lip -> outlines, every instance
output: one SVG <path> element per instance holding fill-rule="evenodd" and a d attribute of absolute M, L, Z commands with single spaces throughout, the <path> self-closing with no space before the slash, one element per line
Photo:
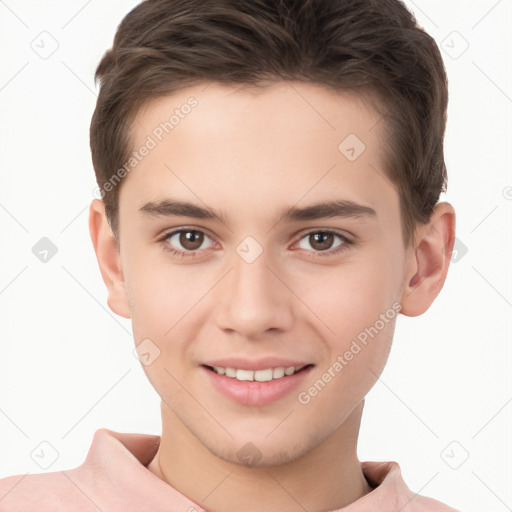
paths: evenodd
<path fill-rule="evenodd" d="M 292 375 L 269 381 L 264 382 L 254 381 L 242 381 L 219 374 L 203 365 L 199 367 L 214 388 L 228 398 L 243 405 L 252 406 L 264 406 L 277 401 L 292 392 L 307 376 L 313 368 L 314 364 L 309 364 L 307 367 Z M 274 366 L 271 365 L 259 368 L 263 369 L 272 367 L 285 366 L 285 364 Z M 254 369 L 254 366 L 247 368 L 233 366 L 238 369 Z M 208 364 L 208 366 L 223 366 L 223 364 L 218 364 L 212 365 Z M 294 366 L 293 362 L 287 366 Z M 267 359 L 264 364 L 269 364 Z"/>
<path fill-rule="evenodd" d="M 239 369 L 246 370 L 263 370 L 271 368 L 283 367 L 286 368 L 291 367 L 300 368 L 312 363 L 310 361 L 304 362 L 278 358 L 276 357 L 267 357 L 258 359 L 234 358 L 227 358 L 202 362 L 205 365 L 213 367 L 218 366 L 218 367 Z"/>

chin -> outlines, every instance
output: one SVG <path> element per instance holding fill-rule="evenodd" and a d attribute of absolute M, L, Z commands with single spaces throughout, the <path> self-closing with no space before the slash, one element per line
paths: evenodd
<path fill-rule="evenodd" d="M 303 443 L 291 443 L 288 437 L 288 447 L 286 444 L 286 440 L 277 435 L 271 440 L 260 435 L 259 437 L 243 437 L 244 440 L 232 439 L 228 440 L 229 446 L 220 447 L 217 440 L 208 440 L 212 442 L 201 442 L 211 453 L 225 461 L 231 463 L 246 467 L 263 467 L 283 465 L 294 461 L 309 451 L 313 446 Z"/>

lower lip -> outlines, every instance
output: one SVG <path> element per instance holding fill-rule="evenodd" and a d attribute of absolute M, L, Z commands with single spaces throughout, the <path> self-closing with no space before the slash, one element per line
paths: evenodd
<path fill-rule="evenodd" d="M 212 384 L 216 389 L 229 398 L 243 405 L 256 406 L 263 406 L 274 402 L 287 395 L 303 381 L 314 366 L 310 366 L 292 375 L 264 382 L 254 381 L 242 381 L 222 375 L 218 374 L 204 366 L 199 367 L 206 373 Z"/>

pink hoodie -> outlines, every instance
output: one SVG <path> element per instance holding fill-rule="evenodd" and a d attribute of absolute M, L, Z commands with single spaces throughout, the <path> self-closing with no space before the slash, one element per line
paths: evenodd
<path fill-rule="evenodd" d="M 160 441 L 160 436 L 144 434 L 121 433 L 103 428 L 97 430 L 84 463 L 74 469 L 44 473 L 11 476 L 0 480 L 0 512 L 204 512 L 208 512 L 156 476 L 146 467 L 156 454 Z M 399 465 L 395 462 L 372 462 L 362 462 L 363 471 L 374 490 L 350 505 L 332 512 L 458 512 L 436 500 L 417 495 L 408 489 L 401 475 Z"/>

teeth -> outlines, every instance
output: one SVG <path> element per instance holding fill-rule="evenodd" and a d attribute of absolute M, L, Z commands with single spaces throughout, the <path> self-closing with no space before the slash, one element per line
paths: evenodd
<path fill-rule="evenodd" d="M 258 371 L 229 368 L 218 367 L 214 367 L 214 371 L 219 374 L 242 381 L 255 381 L 264 382 L 292 375 L 297 371 L 303 367 L 289 367 L 285 368 L 283 367 L 271 368 Z"/>
<path fill-rule="evenodd" d="M 228 377 L 236 378 L 236 374 L 237 372 L 235 369 L 231 368 L 226 368 L 225 371 L 225 375 Z"/>
<path fill-rule="evenodd" d="M 235 376 L 237 380 L 247 380 L 251 381 L 254 380 L 254 371 L 237 369 Z"/>
<path fill-rule="evenodd" d="M 277 368 L 274 368 L 273 373 L 273 378 L 280 378 L 284 376 L 285 374 L 285 369 L 281 367 Z"/>
<path fill-rule="evenodd" d="M 259 370 L 254 372 L 254 380 L 262 382 L 269 381 L 273 379 L 273 370 L 271 369 L 267 369 L 265 370 Z"/>

